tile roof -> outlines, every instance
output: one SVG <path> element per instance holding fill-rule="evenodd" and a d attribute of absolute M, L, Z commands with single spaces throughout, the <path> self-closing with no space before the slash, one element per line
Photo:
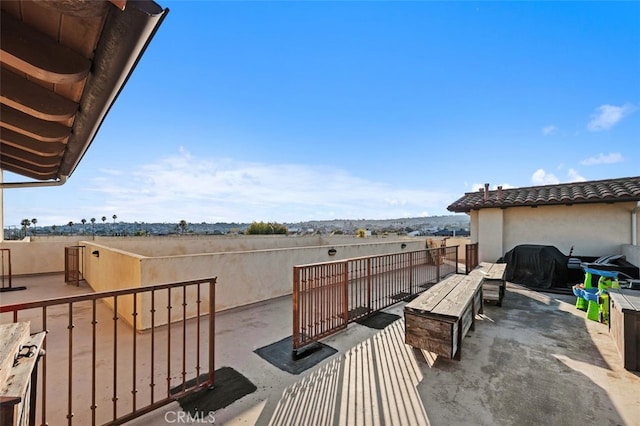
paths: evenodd
<path fill-rule="evenodd" d="M 505 189 L 489 190 L 486 197 L 484 187 L 478 191 L 467 193 L 446 208 L 452 212 L 468 212 L 475 209 L 488 208 L 501 208 L 521 206 L 531 206 L 590 203 L 604 203 L 634 201 L 640 201 L 640 176 L 593 181 L 577 182 L 540 186 Z"/>

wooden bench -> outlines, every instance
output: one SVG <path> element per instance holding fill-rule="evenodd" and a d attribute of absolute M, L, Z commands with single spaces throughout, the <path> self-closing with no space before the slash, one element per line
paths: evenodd
<path fill-rule="evenodd" d="M 497 306 L 501 306 L 504 297 L 506 285 L 505 277 L 506 263 L 496 263 L 482 262 L 469 274 L 480 274 L 483 278 L 483 283 L 482 287 L 483 297 L 484 301 L 496 301 Z"/>
<path fill-rule="evenodd" d="M 621 356 L 624 368 L 629 370 L 640 371 L 640 291 L 629 289 L 611 289 L 608 291 L 610 304 L 609 315 L 609 332 Z"/>
<path fill-rule="evenodd" d="M 474 328 L 475 322 L 475 315 L 482 312 L 482 274 L 470 274 L 468 275 L 453 275 L 434 285 L 405 306 L 404 310 L 405 320 L 405 343 L 417 348 L 425 350 L 444 357 L 460 360 L 462 338 L 466 335 L 467 331 Z"/>

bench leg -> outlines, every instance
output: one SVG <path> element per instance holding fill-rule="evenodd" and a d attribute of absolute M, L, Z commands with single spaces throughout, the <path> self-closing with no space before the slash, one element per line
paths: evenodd
<path fill-rule="evenodd" d="M 461 356 L 462 338 L 463 338 L 462 333 L 462 321 L 460 318 L 458 321 L 457 348 L 456 352 L 453 357 L 453 359 L 459 361 L 461 360 Z"/>
<path fill-rule="evenodd" d="M 497 303 L 497 306 L 501 307 L 502 305 L 502 299 L 503 301 L 506 286 L 506 282 L 504 280 L 501 284 L 499 291 L 499 299 Z"/>

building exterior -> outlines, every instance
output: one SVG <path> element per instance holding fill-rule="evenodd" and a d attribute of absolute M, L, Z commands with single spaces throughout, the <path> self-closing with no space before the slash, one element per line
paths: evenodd
<path fill-rule="evenodd" d="M 479 242 L 479 261 L 496 261 L 508 251 L 520 244 L 535 244 L 555 246 L 566 255 L 573 247 L 573 256 L 599 256 L 609 254 L 625 254 L 630 262 L 636 265 L 640 262 L 638 251 L 640 196 L 640 176 L 519 188 L 489 190 L 489 183 L 476 192 L 467 193 L 447 207 L 450 212 L 470 214 L 471 242 Z"/>

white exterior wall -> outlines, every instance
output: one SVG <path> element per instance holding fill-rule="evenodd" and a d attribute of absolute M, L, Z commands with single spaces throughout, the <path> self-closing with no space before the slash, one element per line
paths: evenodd
<path fill-rule="evenodd" d="M 505 223 L 504 248 L 505 252 L 520 244 L 532 244 L 551 245 L 557 247 L 561 252 L 568 254 L 571 247 L 574 246 L 573 255 L 582 256 L 599 256 L 609 254 L 621 254 L 622 245 L 631 243 L 631 211 L 636 203 L 624 203 L 602 204 L 592 204 L 541 206 L 536 208 L 526 207 L 509 208 L 504 210 Z"/>
<path fill-rule="evenodd" d="M 573 256 L 600 256 L 608 254 L 623 254 L 623 247 L 632 243 L 632 211 L 638 204 L 634 202 L 627 203 L 603 203 L 530 207 L 490 208 L 470 211 L 471 227 L 471 242 L 479 242 L 479 261 L 495 261 L 517 245 L 527 244 L 553 245 L 563 253 L 568 254 L 573 245 Z M 635 245 L 624 249 L 630 262 L 638 266 L 638 260 L 634 261 Z M 640 215 L 636 215 L 636 240 L 640 242 Z"/>
<path fill-rule="evenodd" d="M 496 262 L 504 254 L 503 247 L 503 241 L 504 225 L 503 214 L 504 210 L 497 208 L 480 209 L 477 213 L 478 218 L 477 223 L 478 253 L 479 262 Z"/>

